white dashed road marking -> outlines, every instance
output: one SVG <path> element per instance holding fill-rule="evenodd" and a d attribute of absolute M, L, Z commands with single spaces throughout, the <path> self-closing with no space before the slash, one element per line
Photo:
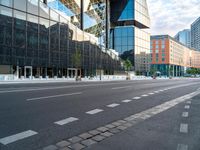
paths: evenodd
<path fill-rule="evenodd" d="M 186 109 L 190 109 L 190 106 L 189 105 L 185 105 L 184 109 L 185 108 Z"/>
<path fill-rule="evenodd" d="M 31 101 L 35 100 L 46 99 L 51 98 L 60 97 L 69 96 L 78 95 L 82 94 L 82 92 L 78 92 L 76 93 L 72 93 L 66 94 L 56 95 L 41 97 L 35 98 L 27 99 L 27 101 Z"/>
<path fill-rule="evenodd" d="M 119 106 L 121 104 L 114 103 L 106 106 L 112 108 Z"/>
<path fill-rule="evenodd" d="M 187 112 L 183 112 L 182 115 L 182 117 L 186 117 L 185 118 L 189 116 L 189 113 Z"/>
<path fill-rule="evenodd" d="M 191 101 L 188 101 L 185 103 L 190 104 L 191 104 Z"/>
<path fill-rule="evenodd" d="M 185 124 L 181 123 L 180 126 L 180 132 L 183 133 L 188 133 L 188 124 Z"/>
<path fill-rule="evenodd" d="M 178 150 L 188 150 L 188 145 L 180 144 L 178 144 L 177 149 Z"/>
<path fill-rule="evenodd" d="M 62 125 L 64 125 L 75 121 L 80 120 L 78 118 L 70 117 L 56 122 L 55 123 L 55 124 Z"/>
<path fill-rule="evenodd" d="M 13 135 L 3 138 L 0 139 L 0 143 L 4 145 L 6 145 L 17 141 L 23 139 L 27 138 L 34 135 L 39 134 L 36 132 L 31 130 L 27 130 L 29 131 L 26 131 Z"/>
<path fill-rule="evenodd" d="M 128 103 L 132 101 L 133 100 L 123 100 L 122 102 L 124 103 Z"/>
<path fill-rule="evenodd" d="M 149 93 L 149 95 L 154 95 L 156 93 Z"/>
<path fill-rule="evenodd" d="M 96 114 L 103 111 L 102 109 L 96 109 L 86 112 L 88 114 L 92 114 L 90 115 Z"/>
<path fill-rule="evenodd" d="M 137 100 L 142 98 L 140 97 L 134 97 L 133 99 Z"/>
<path fill-rule="evenodd" d="M 143 95 L 141 96 L 143 97 L 145 97 L 149 96 L 145 94 Z"/>
<path fill-rule="evenodd" d="M 125 86 L 123 87 L 117 87 L 111 88 L 114 90 L 120 89 L 129 88 L 133 86 Z"/>
<path fill-rule="evenodd" d="M 154 93 L 159 93 L 159 91 L 155 91 Z"/>

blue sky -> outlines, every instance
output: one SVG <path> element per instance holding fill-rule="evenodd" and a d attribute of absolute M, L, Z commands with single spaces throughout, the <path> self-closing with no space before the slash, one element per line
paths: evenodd
<path fill-rule="evenodd" d="M 191 23 L 197 19 L 200 15 L 200 0 L 147 0 L 148 4 L 149 12 L 151 19 L 151 31 L 150 29 L 151 34 L 155 35 L 156 34 L 168 34 L 172 36 L 173 36 L 179 31 L 185 29 L 190 28 Z"/>

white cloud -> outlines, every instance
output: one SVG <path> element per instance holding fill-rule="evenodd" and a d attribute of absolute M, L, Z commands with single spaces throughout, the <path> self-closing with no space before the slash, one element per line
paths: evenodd
<path fill-rule="evenodd" d="M 195 21 L 199 16 L 200 18 L 200 0 L 147 0 L 148 4 L 149 12 L 151 20 L 151 34 L 155 35 L 156 34 L 168 34 L 172 36 L 173 36 L 179 31 L 185 29 L 190 28 L 191 23 Z"/>

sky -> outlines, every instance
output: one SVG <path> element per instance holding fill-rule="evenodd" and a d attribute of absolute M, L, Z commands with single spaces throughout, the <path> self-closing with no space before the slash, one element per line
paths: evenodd
<path fill-rule="evenodd" d="M 177 32 L 182 30 L 185 29 L 189 29 L 191 24 L 199 17 L 200 17 L 200 0 L 147 0 L 149 10 L 149 14 L 151 19 L 151 27 L 150 31 L 152 35 L 163 34 L 168 34 L 172 36 L 174 36 Z"/>

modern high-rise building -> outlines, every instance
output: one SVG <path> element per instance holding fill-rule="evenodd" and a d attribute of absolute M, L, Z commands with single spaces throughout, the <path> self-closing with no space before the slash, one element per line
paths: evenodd
<path fill-rule="evenodd" d="M 197 20 L 192 23 L 191 28 L 191 46 L 196 49 L 200 51 L 200 16 Z"/>
<path fill-rule="evenodd" d="M 189 29 L 185 29 L 181 31 L 176 34 L 174 38 L 179 42 L 187 46 L 187 47 L 191 47 L 191 30 Z"/>
<path fill-rule="evenodd" d="M 151 36 L 151 63 L 151 73 L 153 69 L 155 71 L 156 71 L 161 74 L 159 75 L 166 76 L 183 76 L 186 71 L 187 68 L 200 68 L 200 52 L 195 49 L 191 48 L 190 48 L 179 42 L 173 38 L 168 35 L 154 35 L 156 36 Z"/>
<path fill-rule="evenodd" d="M 147 71 L 147 57 L 149 53 L 149 34 L 140 29 L 149 28 L 149 18 L 146 0 L 126 0 L 122 1 L 106 0 L 0 0 L 0 74 L 9 74 L 18 77 L 55 77 L 72 77 L 77 73 L 83 76 L 95 76 L 101 74 L 113 74 L 122 69 L 121 62 L 118 53 L 122 54 L 121 51 L 131 51 L 134 68 L 142 72 Z M 110 38 L 115 44 L 118 37 L 122 40 L 127 40 L 127 43 L 120 43 L 121 48 L 110 46 Z M 77 59 L 73 59 L 78 55 L 81 56 L 78 65 L 79 70 L 77 72 Z M 120 27 L 120 34 L 109 34 L 116 31 Z M 121 30 L 126 30 L 126 34 Z M 118 16 L 120 19 L 115 20 Z"/>
<path fill-rule="evenodd" d="M 147 4 L 146 0 L 110 0 L 110 48 L 114 49 L 118 52 L 119 52 L 121 58 L 124 59 L 130 59 L 132 63 L 134 68 L 133 68 L 138 74 L 142 74 L 144 75 L 148 74 L 149 70 L 149 64 L 148 59 L 149 61 L 150 47 L 150 34 L 143 29 L 148 29 L 150 26 L 150 21 Z"/>

